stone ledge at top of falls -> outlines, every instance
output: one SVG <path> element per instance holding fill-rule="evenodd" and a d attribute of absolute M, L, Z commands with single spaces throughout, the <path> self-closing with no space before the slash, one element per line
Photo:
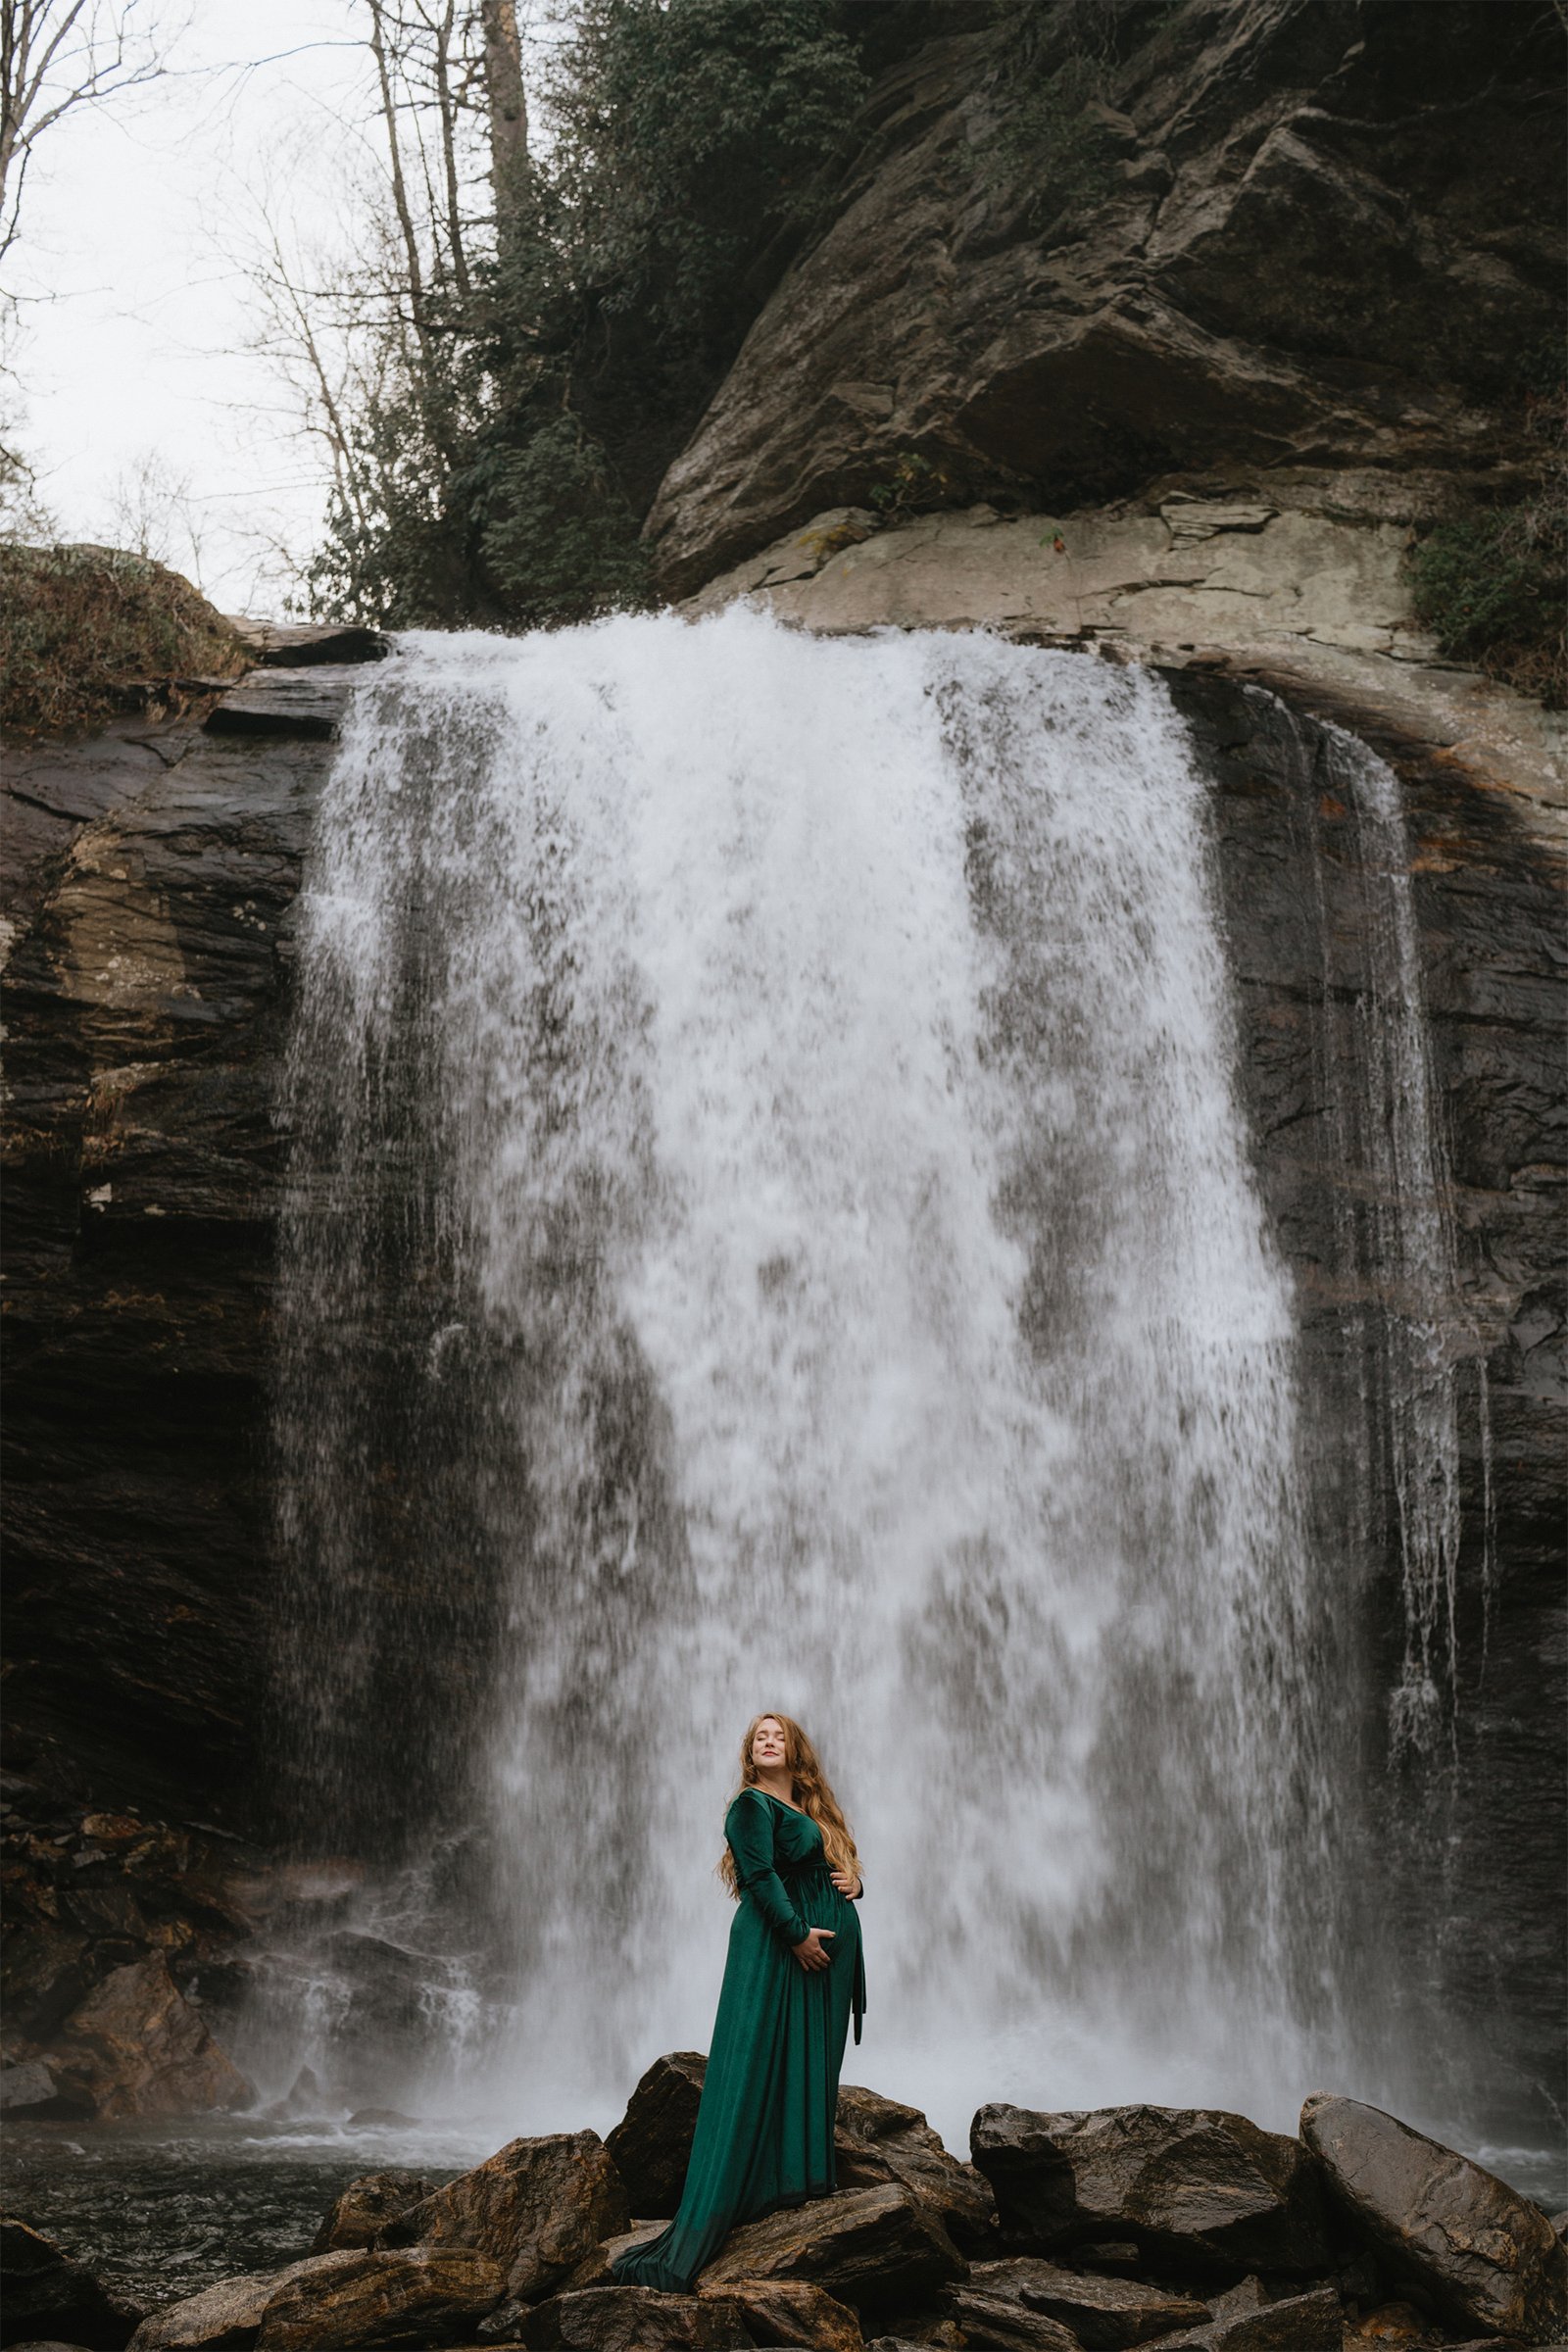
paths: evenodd
<path fill-rule="evenodd" d="M 1200 491 L 1156 486 L 1144 497 L 1061 515 L 1037 511 L 1004 515 L 989 505 L 914 517 L 885 529 L 867 509 L 831 508 L 710 581 L 681 608 L 697 617 L 743 599 L 787 622 L 832 636 L 885 627 L 990 630 L 1018 639 L 1178 668 L 1200 665 L 1271 686 L 1289 701 L 1368 737 L 1384 730 L 1455 761 L 1483 788 L 1509 793 L 1529 829 L 1560 858 L 1568 842 L 1568 719 L 1499 682 L 1442 659 L 1415 619 L 1404 558 L 1415 519 L 1439 491 L 1432 479 L 1298 469 L 1204 482 Z"/>
<path fill-rule="evenodd" d="M 1102 77 L 1099 168 L 1054 211 L 1038 158 L 1004 167 L 1005 69 L 972 12 L 941 11 L 872 91 L 832 219 L 784 274 L 654 504 L 646 534 L 664 584 L 681 595 L 822 511 L 895 484 L 911 452 L 980 498 L 1006 492 L 1067 507 L 1106 500 L 1183 470 L 1298 466 L 1487 473 L 1497 496 L 1525 449 L 1497 415 L 1510 356 L 1556 335 L 1561 173 L 1554 89 L 1561 35 L 1547 13 L 1466 0 L 1419 13 L 1328 0 L 1193 0 L 1158 19 Z M 1065 8 L 1041 27 L 1044 54 L 1073 55 Z"/>

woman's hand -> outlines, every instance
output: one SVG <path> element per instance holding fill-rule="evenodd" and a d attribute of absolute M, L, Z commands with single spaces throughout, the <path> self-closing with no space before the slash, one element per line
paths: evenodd
<path fill-rule="evenodd" d="M 837 1889 L 849 1899 L 855 1899 L 861 1891 L 861 1882 L 856 1874 L 847 1870 L 837 1870 L 830 1873 L 831 1880 Z"/>
<path fill-rule="evenodd" d="M 811 1928 L 804 1940 L 792 1947 L 795 1956 L 804 1969 L 810 1971 L 826 1969 L 832 1965 L 832 1955 L 823 1950 L 820 1938 L 832 1939 L 837 1932 L 819 1928 Z"/>

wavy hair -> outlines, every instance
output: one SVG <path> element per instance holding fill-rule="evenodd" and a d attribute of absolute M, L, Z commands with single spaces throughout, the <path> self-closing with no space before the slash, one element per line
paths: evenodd
<path fill-rule="evenodd" d="M 741 1788 L 760 1786 L 752 1745 L 759 1726 L 767 1719 L 778 1723 L 785 1735 L 785 1765 L 792 1777 L 793 1800 L 820 1827 L 828 1868 L 860 1875 L 855 1841 L 811 1743 L 797 1722 L 776 1710 L 764 1710 L 751 1720 L 740 1747 Z M 716 1869 L 733 1898 L 741 1892 L 734 1856 L 727 1843 Z"/>

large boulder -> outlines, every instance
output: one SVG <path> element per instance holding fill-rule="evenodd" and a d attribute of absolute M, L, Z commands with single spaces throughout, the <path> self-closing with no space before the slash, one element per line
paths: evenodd
<path fill-rule="evenodd" d="M 990 2183 L 976 2168 L 953 2156 L 920 2111 L 859 2086 L 842 2085 L 838 2097 L 835 2141 L 837 2180 L 842 2189 L 893 2182 L 903 2186 L 933 2209 L 959 2249 L 970 2256 L 993 2251 L 996 2239 L 996 2200 Z"/>
<path fill-rule="evenodd" d="M 735 2306 L 721 2298 L 676 2295 L 637 2286 L 612 2286 L 578 2290 L 558 2295 L 533 2308 L 523 2320 L 517 2340 L 525 2346 L 558 2352 L 749 2352 L 753 2341 Z"/>
<path fill-rule="evenodd" d="M 681 2051 L 661 2055 L 639 2080 L 621 2122 L 606 2136 L 606 2146 L 626 2186 L 632 2212 L 639 2217 L 672 2218 L 680 2202 L 707 2065 L 704 2053 Z"/>
<path fill-rule="evenodd" d="M 254 2099 L 252 2087 L 176 1986 L 162 1956 L 157 1955 L 114 1969 L 68 2017 L 50 2060 L 61 2094 L 82 2098 L 101 2119 L 150 2117 L 244 2107 Z"/>
<path fill-rule="evenodd" d="M 229 2352 L 230 2347 L 244 2348 L 255 2344 L 270 2298 L 296 2278 L 339 2256 L 313 2257 L 277 2272 L 241 2274 L 221 2280 L 198 2294 L 161 2308 L 142 2321 L 131 2340 L 131 2352 Z"/>
<path fill-rule="evenodd" d="M 311 2249 L 313 2254 L 372 2247 L 378 2243 L 389 2227 L 402 2221 L 415 2207 L 438 2193 L 438 2184 L 410 2170 L 386 2170 L 357 2178 L 339 2194 L 321 2222 Z"/>
<path fill-rule="evenodd" d="M 388 2232 L 406 2241 L 467 2246 L 487 2254 L 502 2267 L 508 2295 L 521 2302 L 535 2301 L 549 2294 L 607 2238 L 626 2230 L 630 2217 L 624 2182 L 597 2133 L 588 2131 L 518 2138 L 404 2215 Z"/>
<path fill-rule="evenodd" d="M 964 2315 L 972 2297 L 982 2297 L 988 2308 L 1000 2298 L 1067 2329 L 1086 2352 L 1126 2352 L 1152 2338 L 1208 2322 L 1210 2307 L 1193 2298 L 1139 2281 L 1074 2272 L 1038 2258 L 1019 2257 L 973 2265 L 967 2284 L 946 2291 L 960 2325 L 972 2333 Z"/>
<path fill-rule="evenodd" d="M 803 2352 L 861 2352 L 863 2340 L 857 2313 L 821 2288 L 806 2281 L 775 2279 L 740 2279 L 721 2287 L 703 2287 L 703 2294 L 725 2301 L 739 2316 L 754 2342 L 759 2346 L 803 2348 Z"/>
<path fill-rule="evenodd" d="M 351 2352 L 355 2346 L 425 2346 L 462 2341 L 502 2299 L 506 2280 L 498 2263 L 466 2246 L 420 2246 L 392 2250 L 345 2250 L 297 2267 L 293 2276 L 275 2287 L 266 2306 L 257 2342 L 258 2352 Z"/>
<path fill-rule="evenodd" d="M 65 2254 L 55 2242 L 21 2220 L 8 2216 L 0 2218 L 0 2342 L 6 2345 L 55 2335 L 93 2352 L 119 2352 L 129 2340 L 141 2316 L 139 2308 Z"/>
<path fill-rule="evenodd" d="M 1332 2287 L 1319 2287 L 1300 2294 L 1272 2298 L 1253 2278 L 1216 2300 L 1209 2325 L 1160 2339 L 1159 2352 L 1341 2352 L 1345 2339 L 1344 2310 L 1339 2296 Z"/>
<path fill-rule="evenodd" d="M 1010 2251 L 1052 2253 L 1095 2237 L 1133 2238 L 1148 2259 L 1174 2272 L 1224 2278 L 1259 2269 L 1284 2276 L 1320 2275 L 1330 2264 L 1327 2219 L 1313 2165 L 1298 2141 L 1269 2132 L 1234 2114 L 1139 2106 L 1084 2112 L 1042 2113 L 997 2103 L 978 2110 L 971 2129 L 972 2157 L 996 2189 L 1002 2237 Z"/>
<path fill-rule="evenodd" d="M 1301 2137 L 1324 2169 L 1331 2194 L 1394 2275 L 1420 2287 L 1452 2326 L 1546 2344 L 1568 2335 L 1568 2254 L 1543 2211 L 1479 2165 L 1373 2107 L 1346 2098 L 1316 2095 L 1307 2100 L 1301 2113 Z"/>
<path fill-rule="evenodd" d="M 753 2279 L 803 2279 L 821 2286 L 836 2299 L 864 2311 L 905 2305 L 966 2274 L 967 2264 L 935 2215 L 922 2201 L 898 2185 L 840 2191 L 746 2224 L 735 2230 L 701 2276 L 704 2291 Z"/>

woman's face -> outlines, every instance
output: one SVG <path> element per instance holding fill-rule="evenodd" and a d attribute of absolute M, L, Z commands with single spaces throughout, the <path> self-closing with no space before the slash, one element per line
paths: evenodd
<path fill-rule="evenodd" d="M 786 1765 L 787 1745 L 784 1730 L 778 1720 L 769 1716 L 760 1719 L 753 1735 L 752 1757 L 754 1768 L 760 1772 L 779 1771 Z"/>

